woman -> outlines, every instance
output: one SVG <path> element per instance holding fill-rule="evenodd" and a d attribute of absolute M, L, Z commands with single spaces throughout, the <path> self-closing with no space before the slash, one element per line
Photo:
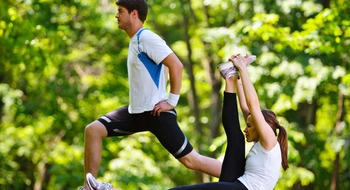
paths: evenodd
<path fill-rule="evenodd" d="M 281 163 L 284 170 L 288 169 L 287 152 L 288 148 L 287 135 L 285 128 L 280 125 L 276 118 L 276 115 L 271 110 L 260 109 L 260 105 L 257 94 L 249 77 L 246 66 L 249 62 L 250 56 L 243 57 L 239 54 L 232 56 L 229 60 L 234 64 L 229 67 L 219 66 L 220 72 L 225 79 L 225 87 L 222 118 L 223 126 L 227 136 L 227 148 L 224 159 L 219 182 L 206 183 L 172 188 L 172 190 L 190 189 L 192 190 L 199 189 L 212 190 L 210 189 L 231 190 L 266 190 L 273 189 L 279 179 Z M 247 125 L 244 131 L 246 135 L 247 142 L 254 142 L 253 146 L 246 157 L 244 152 L 245 148 L 244 136 L 240 128 L 237 107 L 236 93 Z M 240 77 L 237 76 L 239 71 Z"/>

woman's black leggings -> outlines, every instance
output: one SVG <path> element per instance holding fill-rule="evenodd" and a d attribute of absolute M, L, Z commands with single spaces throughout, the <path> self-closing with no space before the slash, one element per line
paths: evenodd
<path fill-rule="evenodd" d="M 223 108 L 222 115 L 222 121 L 223 125 L 227 138 L 227 147 L 224 158 L 220 177 L 219 182 L 215 182 L 184 186 L 172 188 L 172 190 L 212 190 L 216 189 L 225 190 L 247 190 L 247 188 L 237 179 L 243 175 L 245 166 L 245 141 L 243 133 L 240 127 L 238 111 L 237 106 L 237 100 L 236 93 L 230 93 L 224 92 Z"/>
<path fill-rule="evenodd" d="M 243 133 L 240 127 L 239 117 L 238 113 L 236 93 L 230 93 L 224 92 L 222 119 L 223 126 L 227 137 L 227 147 L 224 158 L 223 162 L 222 169 L 219 181 L 228 182 L 232 182 L 236 180 L 243 175 L 245 167 L 245 141 Z"/>

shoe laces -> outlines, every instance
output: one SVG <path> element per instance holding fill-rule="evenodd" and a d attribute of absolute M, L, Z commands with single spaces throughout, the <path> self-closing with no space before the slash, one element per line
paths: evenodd
<path fill-rule="evenodd" d="M 97 185 L 96 190 L 112 190 L 113 187 L 110 183 L 98 182 L 98 187 Z"/>

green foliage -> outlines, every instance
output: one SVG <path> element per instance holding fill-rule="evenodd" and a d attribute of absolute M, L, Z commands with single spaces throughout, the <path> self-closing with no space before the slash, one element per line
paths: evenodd
<path fill-rule="evenodd" d="M 328 9 L 315 1 L 272 1 L 268 0 L 256 1 L 227 0 L 207 1 L 171 1 L 149 0 L 150 12 L 145 25 L 160 34 L 186 65 L 190 53 L 201 114 L 200 118 L 195 118 L 189 107 L 190 101 L 186 96 L 191 87 L 188 73 L 184 73 L 182 96 L 178 109 L 180 126 L 195 147 L 200 147 L 202 153 L 222 159 L 225 148 L 225 138 L 222 130 L 213 139 L 209 123 L 221 114 L 211 115 L 212 100 L 210 95 L 212 88 L 209 76 L 219 77 L 217 71 L 211 73 L 214 66 L 206 63 L 218 63 L 226 60 L 233 53 L 250 53 L 258 56 L 258 60 L 248 68 L 263 107 L 270 108 L 279 115 L 282 125 L 286 127 L 289 135 L 289 156 L 290 168 L 283 173 L 275 189 L 329 189 L 337 155 L 339 159 L 339 189 L 350 189 L 350 163 L 349 140 L 350 106 L 350 52 L 348 47 L 350 42 L 350 2 L 342 0 L 332 1 Z M 40 0 L 24 1 L 20 0 L 10 1 L 1 0 L 0 13 L 0 133 L 0 189 L 74 189 L 83 184 L 83 160 L 84 126 L 105 113 L 128 103 L 128 87 L 126 62 L 128 50 L 128 39 L 125 33 L 118 29 L 115 18 L 116 6 L 112 1 L 63 1 Z M 189 184 L 198 182 L 198 175 L 184 167 L 166 152 L 154 136 L 148 133 L 142 133 L 128 138 L 111 138 L 105 140 L 99 179 L 110 182 L 123 189 L 164 189 L 177 185 Z M 339 92 L 343 95 L 343 117 L 337 122 Z M 202 133 L 193 127 L 196 119 L 200 119 Z M 188 37 L 190 44 L 185 43 Z"/>

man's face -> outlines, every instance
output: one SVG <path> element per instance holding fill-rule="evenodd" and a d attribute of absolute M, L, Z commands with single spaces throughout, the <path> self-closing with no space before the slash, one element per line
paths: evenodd
<path fill-rule="evenodd" d="M 130 20 L 131 14 L 129 14 L 128 10 L 122 6 L 118 6 L 118 11 L 116 15 L 117 16 L 115 16 L 118 21 L 118 27 L 121 29 L 125 30 L 129 27 L 131 26 Z"/>

